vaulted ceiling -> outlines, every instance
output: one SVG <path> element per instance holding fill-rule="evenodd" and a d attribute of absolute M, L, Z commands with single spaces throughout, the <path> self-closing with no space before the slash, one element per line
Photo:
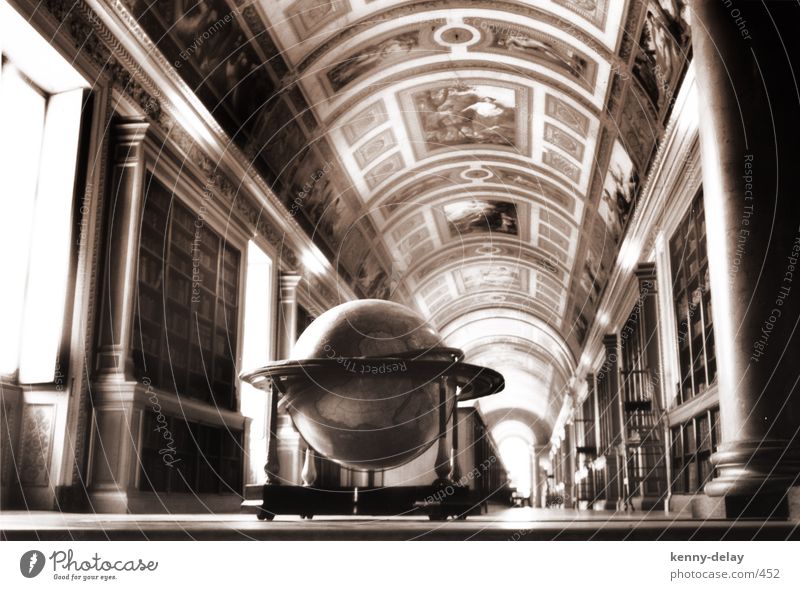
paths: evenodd
<path fill-rule="evenodd" d="M 157 45 L 264 176 L 349 283 L 363 296 L 390 298 L 417 308 L 440 329 L 448 344 L 464 348 L 470 360 L 500 369 L 508 381 L 507 392 L 485 402 L 484 412 L 495 417 L 517 407 L 542 421 L 534 430 L 545 434 L 554 421 L 609 273 L 618 255 L 618 247 L 687 60 L 689 17 L 681 0 L 422 0 L 179 0 L 153 3 L 131 0 L 131 10 Z"/>

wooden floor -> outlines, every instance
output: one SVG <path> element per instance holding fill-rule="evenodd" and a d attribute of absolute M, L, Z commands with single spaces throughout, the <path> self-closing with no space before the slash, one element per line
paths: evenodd
<path fill-rule="evenodd" d="M 327 517 L 304 520 L 294 517 L 279 517 L 271 522 L 258 521 L 253 515 L 228 514 L 224 515 L 101 515 L 46 512 L 0 512 L 0 539 L 9 540 L 334 540 L 691 540 L 800 540 L 800 523 L 714 520 L 676 520 L 665 517 L 663 513 L 643 515 L 577 511 L 517 508 L 503 510 L 462 521 L 433 522 L 417 517 L 370 518 L 362 517 Z"/>

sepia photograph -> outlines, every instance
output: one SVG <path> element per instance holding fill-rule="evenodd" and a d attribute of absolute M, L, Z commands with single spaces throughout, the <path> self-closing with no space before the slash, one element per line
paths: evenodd
<path fill-rule="evenodd" d="M 390 588 L 497 585 L 640 588 L 800 588 L 800 243 L 800 0 L 0 0 L 0 585 L 100 584 L 122 588 L 264 583 L 348 589 L 368 581 Z"/>

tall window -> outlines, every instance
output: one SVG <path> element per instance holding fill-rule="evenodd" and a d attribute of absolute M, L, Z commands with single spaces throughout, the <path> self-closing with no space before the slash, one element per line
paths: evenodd
<path fill-rule="evenodd" d="M 680 372 L 680 384 L 675 403 L 680 404 L 704 392 L 716 379 L 716 364 L 706 243 L 706 236 L 702 192 L 696 198 L 687 214 L 670 241 L 670 252 L 677 331 Z"/>
<path fill-rule="evenodd" d="M 0 225 L 0 273 L 4 280 L 0 292 L 0 375 L 15 376 L 20 383 L 51 383 L 55 381 L 66 317 L 69 270 L 74 250 L 72 237 L 74 225 L 76 172 L 85 80 L 5 2 L 0 2 L 3 43 L 2 64 L 0 68 Z"/>
<path fill-rule="evenodd" d="M 208 227 L 202 215 L 194 214 L 149 173 L 145 184 L 147 191 L 140 238 L 138 294 L 133 340 L 134 362 L 142 377 L 148 377 L 154 387 L 175 391 L 179 394 L 230 409 L 235 409 L 235 363 L 237 343 L 239 252 Z"/>
<path fill-rule="evenodd" d="M 242 369 L 248 371 L 260 368 L 272 359 L 273 324 L 272 319 L 274 298 L 273 281 L 273 264 L 271 258 L 255 242 L 249 241 L 247 252 L 242 358 Z M 259 483 L 264 476 L 263 467 L 267 459 L 266 428 L 269 414 L 268 399 L 264 392 L 242 381 L 240 412 L 251 419 L 247 443 L 247 483 Z"/>

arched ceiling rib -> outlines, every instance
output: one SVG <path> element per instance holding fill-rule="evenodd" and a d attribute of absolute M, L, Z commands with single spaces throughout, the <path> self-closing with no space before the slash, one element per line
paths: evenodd
<path fill-rule="evenodd" d="M 638 177 L 644 173 L 682 71 L 688 36 L 688 19 L 683 0 L 419 0 L 178 0 L 163 6 L 132 0 L 134 13 L 167 57 L 193 46 L 188 60 L 179 52 L 180 73 L 253 158 L 253 165 L 268 177 L 292 215 L 297 215 L 344 276 L 362 295 L 392 298 L 416 307 L 430 317 L 452 345 L 464 348 L 470 357 L 506 371 L 511 387 L 491 411 L 518 406 L 548 422 L 575 363 L 638 193 Z"/>

